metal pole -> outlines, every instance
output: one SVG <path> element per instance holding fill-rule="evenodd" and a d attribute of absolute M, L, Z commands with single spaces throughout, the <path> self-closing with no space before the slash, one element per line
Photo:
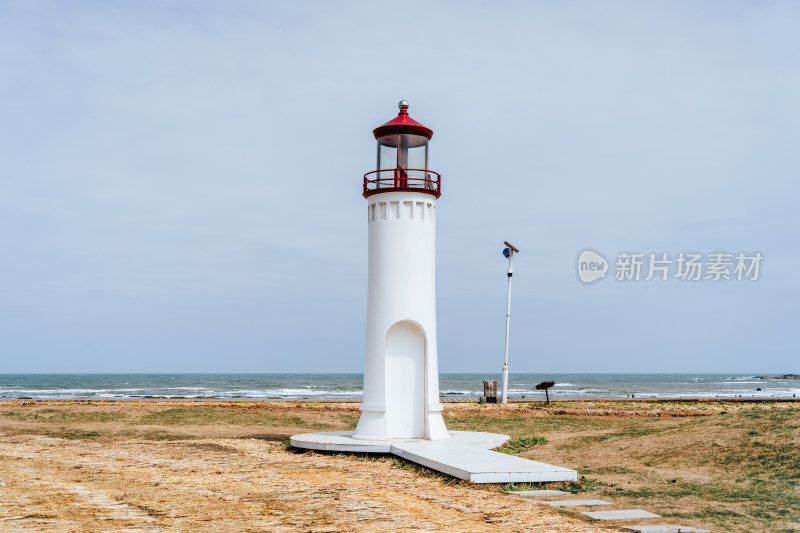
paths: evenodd
<path fill-rule="evenodd" d="M 511 291 L 511 285 L 513 270 L 512 264 L 513 252 L 511 250 L 508 257 L 509 261 L 509 265 L 507 271 L 508 286 L 507 301 L 506 329 L 505 340 L 504 362 L 502 370 L 502 404 L 507 404 L 508 374 L 508 353 L 509 341 L 510 319 Z"/>

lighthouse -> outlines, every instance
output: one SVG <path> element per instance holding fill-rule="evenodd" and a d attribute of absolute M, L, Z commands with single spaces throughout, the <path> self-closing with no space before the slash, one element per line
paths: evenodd
<path fill-rule="evenodd" d="M 366 453 L 391 453 L 446 474 L 477 483 L 539 482 L 577 480 L 577 471 L 491 451 L 511 439 L 508 435 L 466 431 L 446 431 L 439 395 L 436 324 L 435 278 L 435 244 L 436 202 L 441 194 L 441 176 L 428 168 L 428 150 L 433 131 L 409 117 L 407 102 L 401 100 L 397 117 L 373 130 L 377 145 L 376 169 L 364 174 L 363 184 L 368 232 L 368 287 L 366 341 L 363 393 L 358 424 L 354 431 L 317 432 L 294 435 L 289 439 L 292 446 L 304 449 Z"/>
<path fill-rule="evenodd" d="M 409 117 L 407 101 L 400 101 L 398 116 L 372 131 L 377 142 L 377 168 L 364 176 L 363 195 L 367 201 L 368 247 L 368 288 L 363 400 L 360 406 L 361 414 L 353 438 L 373 440 L 392 439 L 418 439 L 438 440 L 449 438 L 443 419 L 439 393 L 437 349 L 435 285 L 435 244 L 436 200 L 441 196 L 441 176 L 428 168 L 428 150 L 433 131 Z"/>

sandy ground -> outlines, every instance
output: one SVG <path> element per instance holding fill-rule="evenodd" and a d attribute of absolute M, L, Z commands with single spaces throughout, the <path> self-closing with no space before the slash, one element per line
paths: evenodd
<path fill-rule="evenodd" d="M 503 493 L 504 486 L 478 486 L 439 475 L 392 458 L 306 452 L 291 449 L 285 442 L 291 434 L 352 429 L 358 418 L 357 403 L 157 401 L 0 401 L 0 532 L 29 531 L 465 531 L 526 531 L 539 532 L 620 531 L 583 520 L 576 511 L 550 509 Z M 663 522 L 736 533 L 800 531 L 800 402 L 626 402 L 560 402 L 550 406 L 523 403 L 506 406 L 447 403 L 444 410 L 448 428 L 545 437 L 547 442 L 519 452 L 520 456 L 577 469 L 584 478 L 575 488 L 583 498 L 608 500 L 623 508 L 642 508 L 665 516 Z"/>
<path fill-rule="evenodd" d="M 291 451 L 279 438 L 293 431 L 292 423 L 304 424 L 302 419 L 269 428 L 277 433 L 263 434 L 263 425 L 234 424 L 170 425 L 141 424 L 143 417 L 169 403 L 113 405 L 11 405 L 13 414 L 0 419 L 0 511 L 0 531 L 236 531 L 520 531 L 543 532 L 614 531 L 499 493 L 461 483 L 448 485 L 435 478 L 426 478 L 383 462 L 374 462 L 360 458 Z M 354 406 L 331 406 L 324 409 L 349 411 Z M 164 428 L 179 431 L 179 435 L 163 433 Z"/>

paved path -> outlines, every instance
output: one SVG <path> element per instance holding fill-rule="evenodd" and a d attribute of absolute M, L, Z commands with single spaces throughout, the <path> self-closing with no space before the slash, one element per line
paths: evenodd
<path fill-rule="evenodd" d="M 568 492 L 548 490 L 532 491 L 510 491 L 509 494 L 533 500 L 539 504 L 555 507 L 592 507 L 610 505 L 615 504 L 601 500 L 578 499 Z M 652 521 L 661 517 L 656 514 L 640 509 L 617 509 L 615 510 L 593 511 L 584 511 L 580 514 L 599 521 L 616 521 L 647 520 Z M 621 525 L 622 529 L 639 533 L 710 533 L 710 530 L 699 529 L 685 526 L 656 524 Z M 559 497 L 557 500 L 549 500 L 545 498 Z"/>

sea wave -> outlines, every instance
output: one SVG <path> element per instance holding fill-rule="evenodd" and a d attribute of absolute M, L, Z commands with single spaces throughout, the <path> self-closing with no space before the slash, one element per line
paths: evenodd
<path fill-rule="evenodd" d="M 64 399 L 217 398 L 294 400 L 299 399 L 357 399 L 362 397 L 363 378 L 361 374 L 265 374 L 103 375 L 26 375 L 0 374 L 0 398 Z M 555 375 L 511 374 L 509 378 L 508 396 L 513 399 L 526 398 L 545 399 L 544 391 L 535 391 L 535 384 L 545 380 L 557 383 L 549 392 L 550 399 L 608 399 L 643 398 L 789 398 L 800 393 L 797 381 L 758 380 L 753 376 L 736 376 L 728 374 L 700 375 L 607 375 L 567 374 Z M 485 375 L 463 374 L 441 374 L 438 379 L 442 398 L 476 398 L 483 393 L 482 381 Z"/>

